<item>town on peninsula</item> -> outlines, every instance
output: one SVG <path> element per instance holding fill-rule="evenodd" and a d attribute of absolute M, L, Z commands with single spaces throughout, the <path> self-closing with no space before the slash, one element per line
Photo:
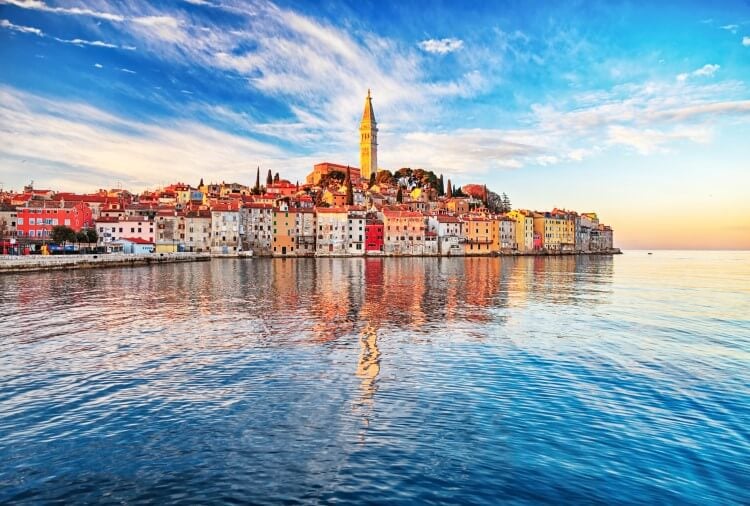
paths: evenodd
<path fill-rule="evenodd" d="M 607 254 L 620 253 L 614 246 L 612 228 L 600 222 L 596 213 L 561 209 L 543 210 L 513 209 L 507 195 L 494 193 L 483 184 L 453 185 L 450 180 L 429 170 L 404 168 L 393 171 L 378 168 L 378 130 L 369 89 L 360 125 L 360 167 L 324 162 L 315 165 L 304 182 L 291 182 L 271 170 L 256 168 L 254 184 L 200 182 L 195 186 L 181 182 L 136 195 L 124 189 L 101 190 L 88 195 L 27 186 L 21 191 L 0 191 L 0 254 L 9 255 L 49 254 L 80 251 L 146 255 L 187 252 L 226 256 L 317 257 L 334 256 L 429 256 Z"/>

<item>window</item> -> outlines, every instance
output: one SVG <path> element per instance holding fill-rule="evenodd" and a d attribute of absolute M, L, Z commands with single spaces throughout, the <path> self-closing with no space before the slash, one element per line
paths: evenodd
<path fill-rule="evenodd" d="M 35 225 L 36 222 L 35 218 L 30 218 L 29 220 L 29 224 L 31 225 Z"/>

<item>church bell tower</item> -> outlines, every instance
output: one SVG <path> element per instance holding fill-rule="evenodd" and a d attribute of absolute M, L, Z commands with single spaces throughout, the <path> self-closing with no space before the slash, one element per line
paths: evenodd
<path fill-rule="evenodd" d="M 369 180 L 371 174 L 376 174 L 378 169 L 377 160 L 377 134 L 378 130 L 372 106 L 372 100 L 369 88 L 368 90 L 364 110 L 360 126 L 360 174 L 362 179 Z"/>

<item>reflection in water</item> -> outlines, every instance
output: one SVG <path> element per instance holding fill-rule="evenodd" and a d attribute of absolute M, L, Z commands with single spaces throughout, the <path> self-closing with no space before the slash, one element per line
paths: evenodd
<path fill-rule="evenodd" d="M 356 376 L 361 379 L 360 388 L 360 394 L 358 406 L 362 413 L 363 423 L 363 430 L 360 434 L 361 442 L 364 442 L 364 430 L 369 427 L 371 415 L 374 407 L 373 401 L 376 390 L 376 380 L 380 372 L 380 364 L 381 354 L 377 342 L 377 333 L 375 328 L 367 326 L 360 338 L 360 352 L 357 365 Z"/>
<path fill-rule="evenodd" d="M 495 503 L 503 497 L 522 503 L 557 502 L 561 496 L 574 503 L 750 503 L 746 488 L 750 394 L 746 380 L 750 359 L 750 256 L 745 253 L 661 253 L 651 256 L 633 254 L 620 257 L 223 259 L 202 263 L 0 276 L 0 503 L 151 502 L 285 503 L 357 502 L 377 489 L 379 502 L 424 503 Z"/>

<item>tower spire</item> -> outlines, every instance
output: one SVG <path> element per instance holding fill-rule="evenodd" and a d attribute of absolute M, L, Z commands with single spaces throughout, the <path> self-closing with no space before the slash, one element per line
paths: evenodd
<path fill-rule="evenodd" d="M 378 130 L 372 105 L 372 99 L 369 87 L 365 101 L 363 114 L 360 126 L 360 176 L 368 181 L 371 174 L 377 172 L 377 134 Z"/>

